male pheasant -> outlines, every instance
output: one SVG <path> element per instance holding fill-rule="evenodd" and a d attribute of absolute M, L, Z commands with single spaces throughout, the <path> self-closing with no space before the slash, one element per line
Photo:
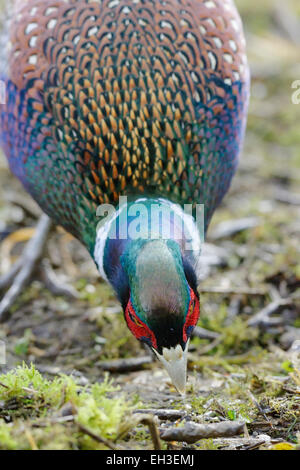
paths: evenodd
<path fill-rule="evenodd" d="M 123 307 L 126 322 L 135 337 L 149 345 L 163 363 L 178 390 L 185 389 L 188 342 L 199 316 L 199 296 L 197 290 L 196 265 L 202 240 L 195 221 L 179 207 L 203 203 L 205 212 L 205 232 L 214 211 L 227 191 L 236 169 L 245 129 L 249 92 L 249 76 L 241 21 L 232 0 L 15 0 L 10 8 L 5 30 L 2 34 L 1 79 L 6 83 L 6 104 L 0 107 L 0 141 L 12 170 L 46 214 L 76 237 L 87 247 L 103 278 L 112 285 Z M 119 205 L 120 196 L 129 198 Z M 109 204 L 119 208 L 114 214 Z"/>

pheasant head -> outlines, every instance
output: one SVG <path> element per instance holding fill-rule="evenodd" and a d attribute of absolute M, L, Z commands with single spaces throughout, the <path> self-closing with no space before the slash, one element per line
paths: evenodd
<path fill-rule="evenodd" d="M 131 243 L 121 258 L 121 264 L 128 278 L 128 291 L 127 300 L 124 304 L 125 319 L 130 330 L 137 339 L 149 345 L 163 364 L 178 391 L 184 393 L 186 381 L 187 357 L 189 339 L 199 317 L 199 297 L 197 291 L 196 277 L 193 270 L 188 261 L 183 259 L 179 246 L 174 240 L 160 240 L 137 240 Z"/>

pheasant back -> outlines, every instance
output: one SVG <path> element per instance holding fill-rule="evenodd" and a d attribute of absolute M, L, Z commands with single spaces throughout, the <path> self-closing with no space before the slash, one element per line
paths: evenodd
<path fill-rule="evenodd" d="M 242 26 L 232 0 L 106 0 L 100 1 L 78 0 L 16 0 L 11 8 L 8 32 L 2 34 L 7 46 L 1 69 L 7 88 L 7 103 L 0 107 L 0 140 L 12 170 L 46 213 L 78 238 L 92 251 L 95 238 L 97 205 L 104 203 L 117 204 L 120 195 L 147 195 L 163 197 L 178 203 L 205 204 L 206 228 L 215 209 L 227 191 L 236 168 L 244 134 L 249 90 L 249 79 Z"/>

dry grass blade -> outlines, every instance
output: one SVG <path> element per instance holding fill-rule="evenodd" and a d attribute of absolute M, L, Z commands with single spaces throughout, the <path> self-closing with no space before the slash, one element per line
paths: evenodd
<path fill-rule="evenodd" d="M 78 423 L 78 427 L 79 429 L 82 433 L 87 435 L 99 443 L 100 443 L 112 450 L 122 450 L 122 449 L 106 439 L 105 439 L 98 435 L 93 432 L 84 426 Z"/>

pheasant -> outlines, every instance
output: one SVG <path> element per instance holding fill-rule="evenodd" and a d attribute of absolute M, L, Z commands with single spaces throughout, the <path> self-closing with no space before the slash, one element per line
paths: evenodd
<path fill-rule="evenodd" d="M 48 216 L 81 241 L 91 254 L 102 278 L 112 286 L 123 308 L 125 320 L 133 335 L 152 349 L 165 367 L 178 391 L 183 392 L 186 384 L 188 343 L 200 313 L 196 274 L 203 236 L 195 218 L 195 211 L 200 203 L 204 206 L 204 234 L 216 208 L 226 193 L 236 170 L 245 132 L 250 82 L 241 20 L 231 0 L 16 0 L 10 8 L 1 40 L 1 79 L 6 85 L 6 104 L 0 106 L 0 142 L 12 171 Z M 183 209 L 187 206 L 193 209 L 189 214 Z"/>

